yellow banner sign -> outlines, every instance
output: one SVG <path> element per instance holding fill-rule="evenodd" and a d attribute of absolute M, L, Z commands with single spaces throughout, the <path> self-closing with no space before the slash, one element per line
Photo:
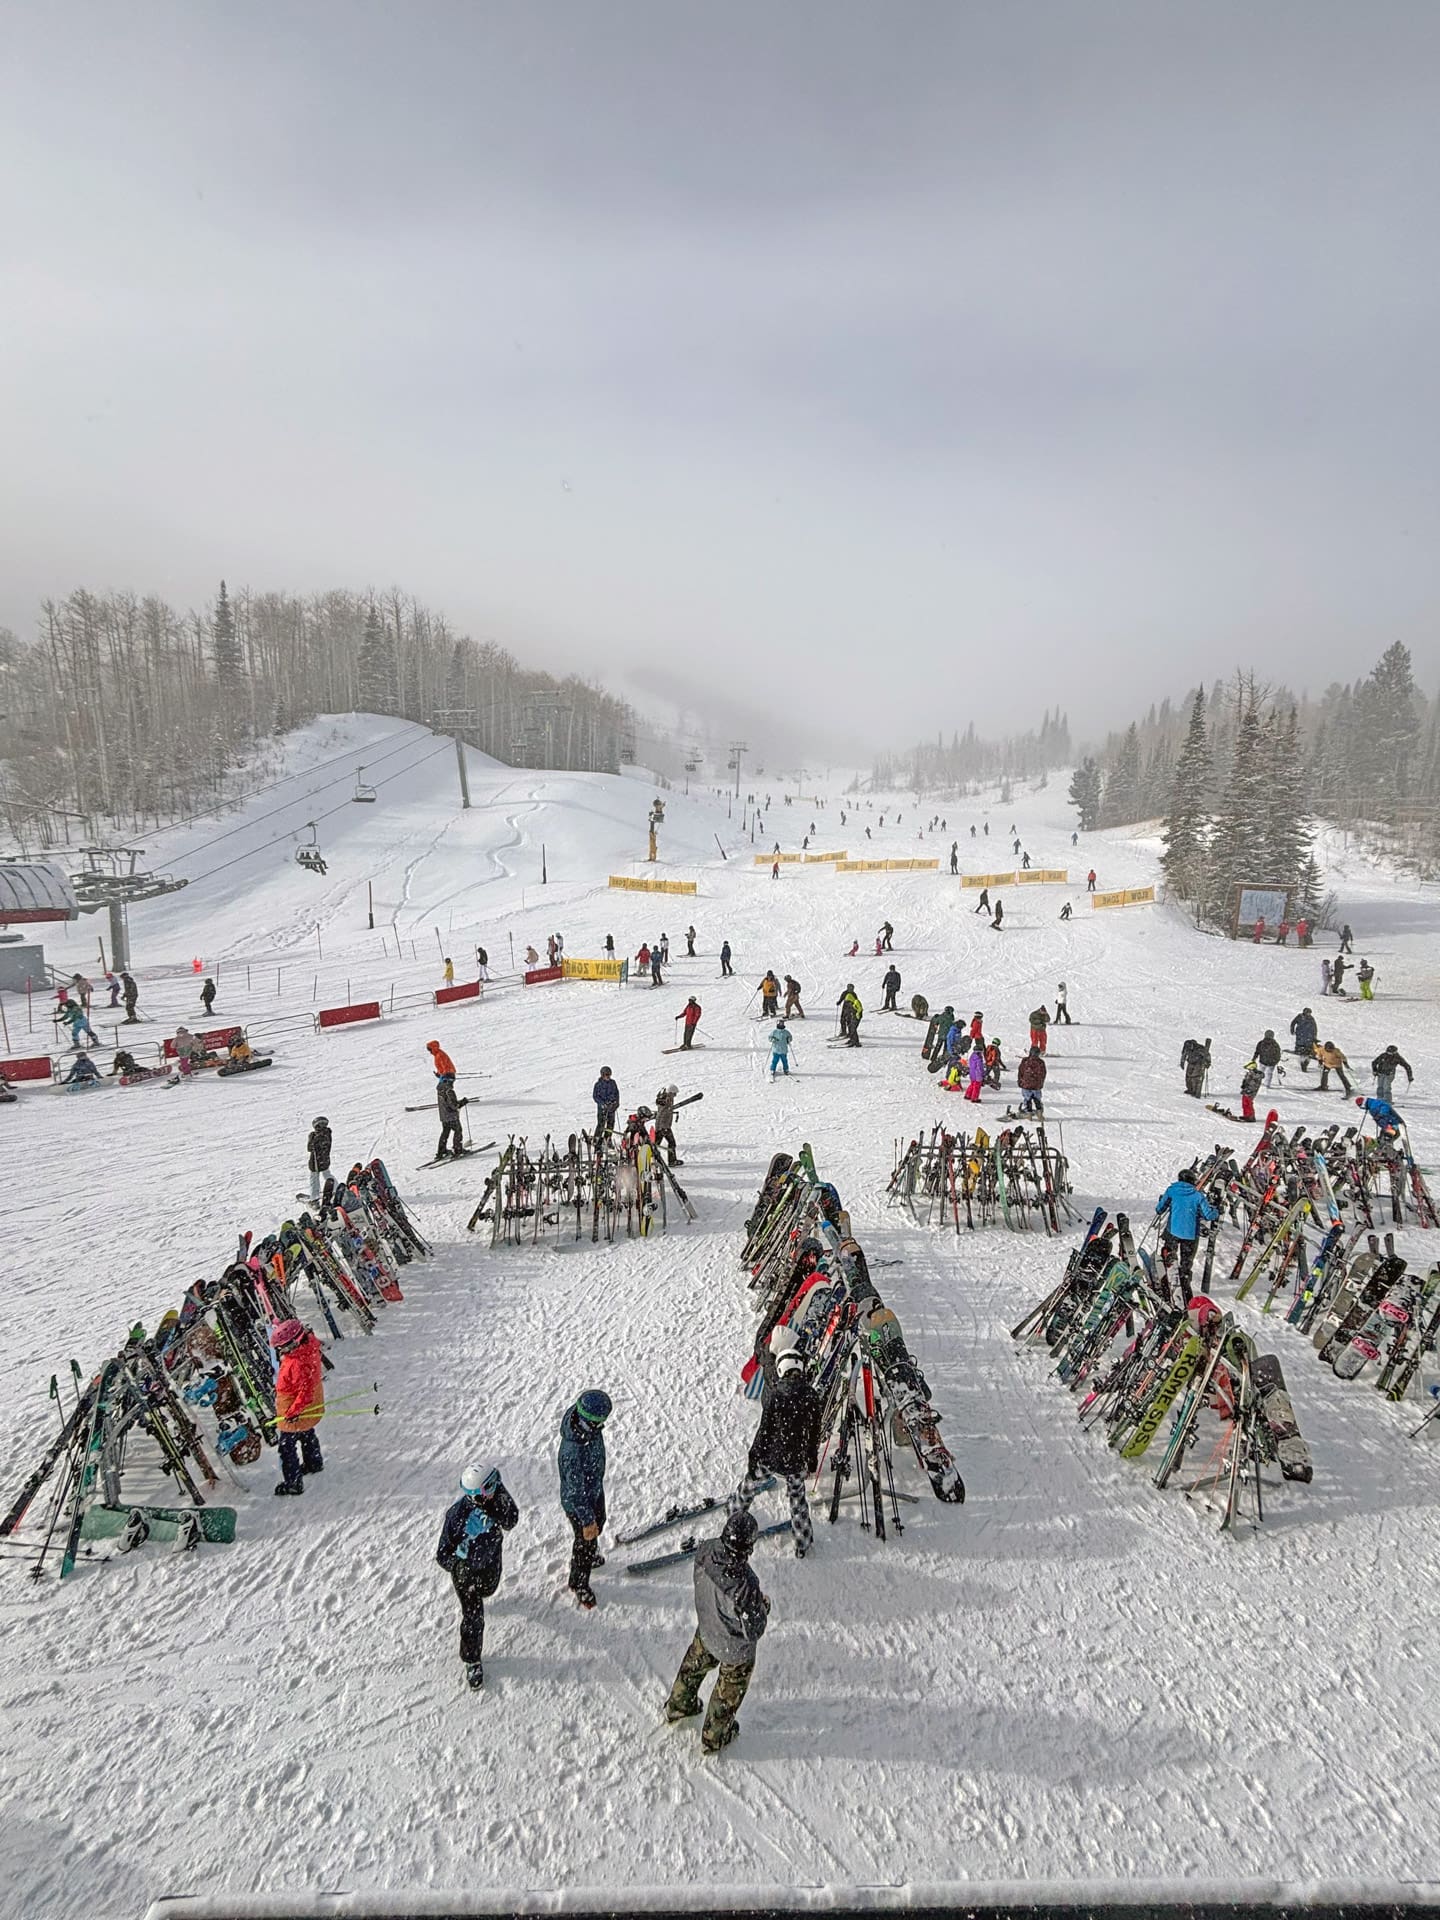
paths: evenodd
<path fill-rule="evenodd" d="M 884 871 L 886 863 L 882 860 L 846 860 L 836 864 L 836 872 Z"/>
<path fill-rule="evenodd" d="M 845 852 L 837 853 L 804 853 L 804 864 L 827 863 L 837 863 L 845 861 L 848 857 Z"/>
<path fill-rule="evenodd" d="M 1019 870 L 1012 877 L 1014 884 L 1029 884 L 1052 883 L 1068 884 L 1068 870 L 1045 870 L 1033 868 L 1028 870 Z"/>
<path fill-rule="evenodd" d="M 757 854 L 753 857 L 755 865 L 768 866 L 775 862 L 782 864 L 801 863 L 805 856 L 799 852 L 783 852 L 778 854 L 771 853 Z"/>
<path fill-rule="evenodd" d="M 839 860 L 836 864 L 836 870 L 842 872 L 920 870 L 935 870 L 939 864 L 938 859 L 918 859 L 864 860 Z"/>
<path fill-rule="evenodd" d="M 977 875 L 964 875 L 961 879 L 962 888 L 971 889 L 980 889 L 1012 884 L 1016 881 L 1017 876 L 1015 872 L 1007 872 Z"/>
<path fill-rule="evenodd" d="M 562 960 L 562 978 L 608 981 L 618 981 L 623 977 L 622 970 L 627 964 L 619 960 L 571 958 L 567 957 Z"/>
<path fill-rule="evenodd" d="M 927 858 L 888 859 L 884 863 L 886 870 L 937 870 L 940 864 L 938 858 Z"/>
<path fill-rule="evenodd" d="M 1155 900 L 1155 889 L 1153 885 L 1147 887 L 1098 893 L 1090 895 L 1092 907 L 1097 909 L 1128 906 L 1140 904 L 1153 904 Z"/>
<path fill-rule="evenodd" d="M 696 881 L 656 880 L 611 875 L 608 879 L 608 887 L 627 890 L 686 895 L 695 895 L 698 890 Z"/>

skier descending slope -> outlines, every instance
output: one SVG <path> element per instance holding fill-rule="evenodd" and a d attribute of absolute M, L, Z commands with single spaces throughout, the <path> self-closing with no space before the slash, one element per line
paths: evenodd
<path fill-rule="evenodd" d="M 666 1719 L 675 1724 L 701 1713 L 699 1689 L 709 1671 L 719 1668 L 701 1733 L 701 1746 L 710 1754 L 722 1750 L 740 1732 L 737 1716 L 753 1675 L 758 1643 L 768 1624 L 770 1605 L 751 1567 L 750 1556 L 759 1529 L 749 1512 L 737 1512 L 727 1518 L 719 1538 L 704 1543 L 694 1556 L 694 1583 L 697 1629 L 680 1667 L 665 1706 Z"/>
<path fill-rule="evenodd" d="M 805 1493 L 805 1479 L 817 1472 L 821 1408 L 819 1398 L 806 1377 L 804 1360 L 795 1337 L 788 1329 L 777 1329 L 771 1340 L 777 1382 L 764 1396 L 761 1419 L 749 1456 L 746 1473 L 730 1502 L 732 1512 L 746 1511 L 763 1485 L 773 1475 L 784 1479 L 789 1499 L 796 1558 L 804 1558 L 813 1545 L 813 1529 Z"/>
<path fill-rule="evenodd" d="M 584 1391 L 562 1418 L 558 1458 L 561 1505 L 572 1528 L 573 1542 L 568 1585 L 579 1606 L 589 1611 L 598 1603 L 589 1581 L 593 1568 L 604 1563 L 596 1545 L 606 1517 L 604 1488 L 606 1452 L 603 1430 L 612 1410 L 611 1398 L 603 1390 L 592 1389 Z"/>
<path fill-rule="evenodd" d="M 503 1533 L 518 1524 L 519 1511 L 502 1481 L 499 1470 L 470 1466 L 461 1474 L 461 1496 L 446 1512 L 435 1560 L 450 1575 L 461 1610 L 460 1653 L 469 1686 L 476 1691 L 483 1685 L 484 1600 L 493 1596 L 500 1583 L 503 1560 Z"/>

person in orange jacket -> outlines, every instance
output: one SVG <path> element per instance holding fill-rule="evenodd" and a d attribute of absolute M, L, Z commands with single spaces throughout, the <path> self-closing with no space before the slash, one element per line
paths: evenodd
<path fill-rule="evenodd" d="M 304 1493 L 304 1477 L 323 1472 L 323 1455 L 315 1429 L 324 1414 L 323 1357 L 318 1340 L 302 1322 L 293 1318 L 278 1322 L 271 1331 L 270 1344 L 280 1359 L 275 1388 L 277 1438 L 282 1478 L 274 1491 L 277 1496 L 298 1496 Z"/>
<path fill-rule="evenodd" d="M 446 1075 L 453 1077 L 456 1072 L 455 1065 L 438 1041 L 426 1042 L 427 1051 L 432 1055 L 434 1070 L 437 1078 Z"/>

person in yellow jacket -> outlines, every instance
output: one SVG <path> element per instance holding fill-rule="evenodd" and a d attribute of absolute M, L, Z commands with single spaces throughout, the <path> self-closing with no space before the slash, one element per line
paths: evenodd
<path fill-rule="evenodd" d="M 1314 1055 L 1321 1065 L 1321 1073 L 1319 1087 L 1321 1091 L 1328 1090 L 1328 1078 L 1332 1071 L 1336 1073 L 1346 1096 L 1352 1095 L 1352 1087 L 1345 1071 L 1349 1063 L 1340 1048 L 1332 1042 L 1316 1042 Z"/>
<path fill-rule="evenodd" d="M 840 1015 L 840 1032 L 848 1047 L 859 1047 L 858 1025 L 863 1015 L 863 1006 L 853 984 L 849 983 L 837 1002 Z"/>

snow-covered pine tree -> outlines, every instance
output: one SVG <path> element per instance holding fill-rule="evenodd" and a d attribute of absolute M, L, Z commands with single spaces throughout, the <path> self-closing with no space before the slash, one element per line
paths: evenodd
<path fill-rule="evenodd" d="M 1163 837 L 1165 849 L 1161 864 L 1171 889 L 1184 899 L 1197 900 L 1205 897 L 1210 817 L 1212 770 L 1206 721 L 1205 692 L 1202 684 L 1194 696 L 1189 727 L 1172 782 L 1169 814 Z"/>
<path fill-rule="evenodd" d="M 1107 827 L 1129 824 L 1141 817 L 1138 802 L 1140 783 L 1140 752 L 1138 726 L 1133 721 L 1123 736 L 1105 781 L 1100 823 Z"/>
<path fill-rule="evenodd" d="M 1306 768 L 1297 712 L 1292 705 L 1283 715 L 1272 715 L 1266 724 L 1266 754 L 1270 769 L 1267 845 L 1270 875 L 1296 892 L 1303 890 L 1303 878 L 1312 847 L 1305 788 Z"/>
<path fill-rule="evenodd" d="M 1252 683 L 1241 688 L 1241 706 L 1229 774 L 1219 798 L 1217 823 L 1212 842 L 1210 901 L 1212 917 L 1223 924 L 1228 923 L 1234 887 L 1261 884 L 1279 877 L 1269 872 L 1268 839 L 1268 795 L 1269 770 L 1258 697 Z"/>
<path fill-rule="evenodd" d="M 217 679 L 223 687 L 232 687 L 241 679 L 242 657 L 226 582 L 221 579 L 212 626 L 212 649 Z"/>
<path fill-rule="evenodd" d="M 1069 799 L 1078 810 L 1080 830 L 1093 831 L 1099 824 L 1102 796 L 1102 784 L 1100 772 L 1094 759 L 1087 756 L 1073 773 L 1069 788 Z"/>
<path fill-rule="evenodd" d="M 1389 816 L 1409 794 L 1411 766 L 1420 726 L 1410 652 L 1398 640 L 1386 649 L 1364 685 L 1359 714 L 1363 758 L 1360 770 L 1370 801 L 1367 812 Z"/>
<path fill-rule="evenodd" d="M 373 602 L 366 609 L 363 635 L 357 663 L 357 696 L 359 710 L 384 714 L 396 712 L 398 701 L 394 653 L 390 635 Z"/>

